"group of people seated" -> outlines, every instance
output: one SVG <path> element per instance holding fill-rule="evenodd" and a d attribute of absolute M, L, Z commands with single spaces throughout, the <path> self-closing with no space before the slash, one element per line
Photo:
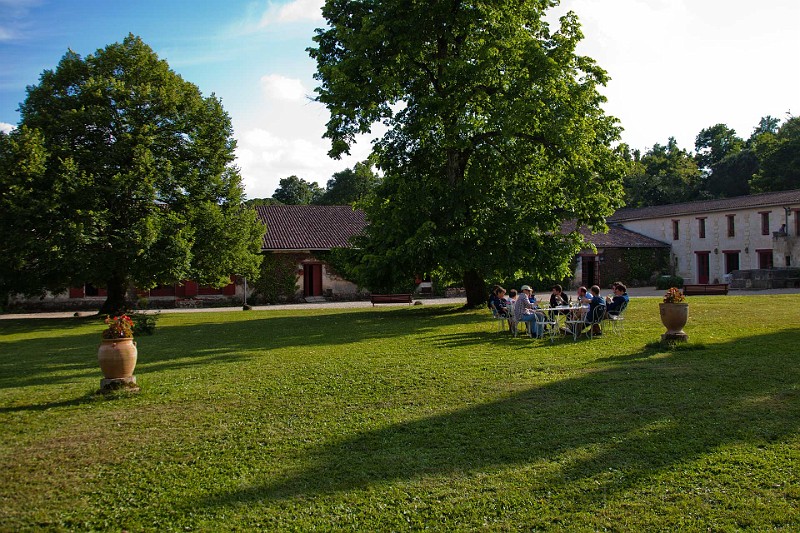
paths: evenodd
<path fill-rule="evenodd" d="M 620 315 L 629 302 L 626 285 L 616 281 L 612 286 L 613 294 L 604 298 L 600 296 L 600 286 L 592 285 L 587 292 L 586 287 L 579 287 L 574 301 L 564 292 L 562 286 L 557 284 L 552 287 L 549 302 L 549 308 L 543 310 L 529 285 L 523 285 L 518 293 L 513 289 L 507 293 L 503 287 L 496 285 L 490 295 L 488 305 L 497 316 L 510 319 L 517 323 L 525 323 L 532 336 L 539 338 L 543 337 L 546 322 L 551 322 L 555 314 L 568 314 L 567 325 L 561 329 L 564 334 L 577 334 L 589 327 L 593 328 L 593 335 L 602 335 L 599 323 L 608 316 Z M 578 304 L 573 308 L 565 309 L 571 304 Z M 579 328 L 576 332 L 573 328 Z"/>

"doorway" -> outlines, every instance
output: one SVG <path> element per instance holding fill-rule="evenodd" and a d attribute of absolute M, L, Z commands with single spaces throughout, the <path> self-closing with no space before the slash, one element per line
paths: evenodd
<path fill-rule="evenodd" d="M 597 256 L 590 256 L 582 256 L 582 277 L 581 284 L 588 288 L 594 285 L 599 285 L 599 261 L 597 260 Z"/>
<path fill-rule="evenodd" d="M 708 284 L 710 275 L 710 259 L 709 261 L 710 252 L 696 252 L 697 268 L 697 283 L 702 284 Z"/>
<path fill-rule="evenodd" d="M 313 264 L 303 264 L 304 274 L 304 297 L 313 296 L 322 296 L 322 264 L 318 263 Z"/>

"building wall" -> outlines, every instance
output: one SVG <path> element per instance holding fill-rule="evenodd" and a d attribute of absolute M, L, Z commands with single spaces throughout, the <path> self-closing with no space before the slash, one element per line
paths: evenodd
<path fill-rule="evenodd" d="M 187 279 L 182 283 L 150 290 L 137 290 L 136 295 L 140 298 L 147 299 L 150 307 L 154 308 L 180 306 L 182 301 L 189 300 L 196 300 L 202 305 L 216 306 L 227 305 L 236 305 L 242 302 L 243 294 L 243 287 L 240 282 L 232 280 L 231 284 L 219 289 L 201 285 Z M 88 290 L 91 286 L 87 285 L 79 287 L 73 287 L 61 293 L 46 292 L 42 297 L 26 297 L 22 295 L 13 295 L 9 300 L 9 307 L 23 309 L 64 309 L 73 310 L 98 309 L 106 299 L 106 291 L 102 288 Z"/>
<path fill-rule="evenodd" d="M 788 220 L 783 206 L 753 208 L 709 213 L 697 213 L 664 218 L 626 221 L 622 224 L 625 228 L 672 245 L 671 259 L 674 271 L 688 283 L 700 283 L 698 255 L 708 255 L 708 282 L 723 282 L 728 269 L 726 254 L 738 257 L 738 270 L 751 270 L 765 267 L 760 260 L 759 251 L 771 256 L 773 267 L 800 266 L 800 249 L 797 245 L 800 226 L 800 205 L 790 206 Z M 768 213 L 769 221 L 766 236 L 762 230 L 762 213 Z M 728 234 L 728 217 L 733 216 L 733 237 Z M 705 220 L 705 237 L 701 235 L 701 220 Z M 678 234 L 676 240 L 673 225 L 677 224 Z M 781 227 L 785 224 L 785 234 L 781 233 Z"/>
<path fill-rule="evenodd" d="M 311 252 L 273 252 L 275 253 L 286 254 L 294 258 L 296 262 L 297 274 L 295 297 L 299 299 L 304 297 L 305 280 L 304 265 L 317 264 L 321 265 L 322 271 L 322 295 L 328 297 L 349 299 L 361 296 L 359 289 L 355 284 L 343 278 L 333 271 L 326 262 L 318 258 Z"/>

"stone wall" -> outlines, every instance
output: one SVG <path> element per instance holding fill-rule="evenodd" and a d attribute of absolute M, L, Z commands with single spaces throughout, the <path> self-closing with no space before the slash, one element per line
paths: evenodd
<path fill-rule="evenodd" d="M 734 289 L 766 289 L 789 288 L 800 288 L 800 269 L 790 268 L 779 268 L 775 269 L 765 269 L 739 270 L 733 271 L 730 275 L 730 287 Z"/>

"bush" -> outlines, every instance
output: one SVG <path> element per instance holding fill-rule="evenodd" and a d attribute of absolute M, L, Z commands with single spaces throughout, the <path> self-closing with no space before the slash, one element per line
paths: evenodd
<path fill-rule="evenodd" d="M 656 281 L 656 288 L 659 290 L 667 290 L 672 287 L 683 287 L 684 281 L 682 277 L 674 275 L 670 276 L 660 276 Z"/>
<path fill-rule="evenodd" d="M 297 281 L 298 260 L 294 255 L 272 254 L 266 254 L 262 260 L 260 277 L 252 286 L 254 294 L 257 298 L 270 304 L 274 304 L 286 301 L 294 301 Z"/>
<path fill-rule="evenodd" d="M 149 314 L 134 311 L 128 314 L 133 322 L 133 326 L 132 328 L 134 336 L 147 335 L 153 335 L 159 315 L 159 313 Z"/>

